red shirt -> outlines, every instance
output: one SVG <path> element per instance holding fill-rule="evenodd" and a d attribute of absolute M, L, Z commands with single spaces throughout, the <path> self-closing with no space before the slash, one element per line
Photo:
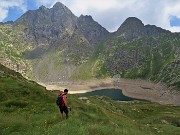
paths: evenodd
<path fill-rule="evenodd" d="M 65 106 L 65 105 L 64 101 L 67 99 L 64 98 L 68 98 L 64 95 L 67 95 L 65 93 L 61 93 L 60 96 L 62 96 L 62 102 L 61 106 Z"/>

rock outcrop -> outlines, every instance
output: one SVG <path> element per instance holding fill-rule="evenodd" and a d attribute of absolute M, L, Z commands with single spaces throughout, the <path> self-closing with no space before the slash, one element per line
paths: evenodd
<path fill-rule="evenodd" d="M 78 19 L 78 27 L 89 42 L 91 44 L 94 46 L 103 39 L 109 34 L 109 32 L 99 24 L 93 20 L 94 19 L 90 16 L 85 15 L 87 16 L 85 16 L 81 15 Z"/>

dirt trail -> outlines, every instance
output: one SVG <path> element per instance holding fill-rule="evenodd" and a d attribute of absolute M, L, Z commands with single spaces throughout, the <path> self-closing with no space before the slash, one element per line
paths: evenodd
<path fill-rule="evenodd" d="M 153 102 L 157 102 L 161 104 L 165 104 L 180 105 L 180 94 L 169 89 L 161 84 L 156 84 L 152 82 L 143 80 L 133 80 L 121 79 L 118 83 L 114 83 L 113 84 L 112 79 L 104 79 L 100 80 L 92 80 L 84 81 L 68 82 L 64 82 L 59 84 L 53 85 L 47 85 L 43 83 L 38 83 L 46 87 L 47 90 L 59 90 L 63 91 L 65 88 L 69 89 L 69 94 L 83 93 L 95 90 L 106 88 L 114 88 L 121 89 L 124 95 L 135 98 L 148 100 Z"/>

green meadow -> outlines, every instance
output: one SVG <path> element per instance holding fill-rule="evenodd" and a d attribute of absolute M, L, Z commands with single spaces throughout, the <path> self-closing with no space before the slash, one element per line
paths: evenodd
<path fill-rule="evenodd" d="M 69 114 L 69 119 L 60 120 L 60 113 L 58 108 L 55 103 L 59 91 L 54 91 L 52 92 L 48 91 L 43 87 L 34 82 L 24 79 L 20 74 L 8 69 L 1 65 L 0 70 L 0 134 L 3 135 L 109 135 L 107 134 L 116 135 L 179 135 L 180 131 L 180 107 L 171 105 L 161 105 L 157 103 L 138 101 L 124 102 L 118 101 L 114 101 L 109 98 L 105 97 L 100 97 L 96 96 L 87 98 L 89 101 L 80 100 L 77 95 L 68 95 L 68 102 L 72 109 Z"/>

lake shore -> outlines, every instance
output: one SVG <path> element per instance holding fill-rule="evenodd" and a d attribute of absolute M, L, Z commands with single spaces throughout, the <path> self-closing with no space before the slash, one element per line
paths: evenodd
<path fill-rule="evenodd" d="M 138 99 L 148 100 L 152 102 L 157 102 L 161 104 L 163 104 L 180 105 L 180 93 L 177 92 L 169 89 L 164 85 L 151 82 L 151 81 L 140 80 L 138 79 L 134 80 L 126 79 L 120 79 L 120 81 L 115 83 L 110 78 L 108 79 L 103 79 L 99 80 L 99 79 L 84 81 L 80 81 L 52 83 L 43 83 L 39 82 L 39 84 L 45 87 L 46 87 L 47 90 L 58 90 L 62 91 L 66 88 L 68 89 L 70 94 L 84 93 L 96 90 L 111 88 L 121 89 L 124 95 L 126 95 L 126 96 Z"/>

